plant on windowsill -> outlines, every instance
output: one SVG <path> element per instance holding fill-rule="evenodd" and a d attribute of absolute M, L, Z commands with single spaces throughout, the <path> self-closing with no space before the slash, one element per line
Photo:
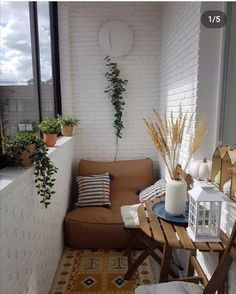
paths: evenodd
<path fill-rule="evenodd" d="M 116 140 L 116 150 L 115 154 L 114 161 L 116 161 L 118 152 L 119 143 L 119 139 L 122 138 L 122 131 L 124 128 L 124 124 L 122 119 L 125 102 L 123 97 L 126 91 L 126 85 L 129 81 L 120 77 L 120 71 L 116 62 L 111 62 L 110 56 L 106 56 L 105 59 L 108 70 L 105 76 L 109 84 L 104 92 L 109 94 L 110 98 L 115 110 L 115 114 L 114 115 L 115 117 L 113 127 L 115 128 Z"/>
<path fill-rule="evenodd" d="M 41 198 L 40 202 L 47 208 L 50 203 L 52 195 L 56 193 L 53 189 L 55 182 L 54 176 L 58 170 L 47 155 L 47 148 L 41 138 L 40 138 L 35 135 L 27 133 L 19 133 L 13 137 L 4 137 L 4 146 L 5 154 L 11 161 L 16 163 L 17 166 L 20 166 L 25 168 L 34 165 L 35 169 L 34 171 L 36 188 L 37 188 L 37 193 Z"/>
<path fill-rule="evenodd" d="M 39 130 L 43 133 L 43 140 L 46 144 L 48 147 L 52 147 L 56 144 L 57 136 L 60 131 L 60 124 L 57 118 L 45 118 L 38 126 Z"/>
<path fill-rule="evenodd" d="M 72 136 L 74 127 L 79 125 L 80 121 L 79 119 L 72 118 L 72 117 L 68 115 L 69 116 L 62 116 L 58 115 L 58 120 L 61 127 L 61 132 L 63 136 L 67 136 L 71 137 Z"/>

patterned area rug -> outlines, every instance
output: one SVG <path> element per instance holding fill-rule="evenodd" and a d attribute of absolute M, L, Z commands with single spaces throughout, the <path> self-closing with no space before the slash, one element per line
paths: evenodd
<path fill-rule="evenodd" d="M 141 284 L 149 284 L 153 283 L 153 278 L 149 259 L 147 258 L 134 274 L 131 280 L 127 281 L 123 279 L 123 277 L 127 269 L 127 259 L 120 251 L 110 250 L 98 250 L 94 251 L 88 250 L 78 250 L 66 248 L 62 257 L 58 271 L 51 289 L 50 294 L 128 294 L 133 294 L 136 287 Z M 133 256 L 135 259 L 140 253 L 140 251 L 134 251 Z"/>

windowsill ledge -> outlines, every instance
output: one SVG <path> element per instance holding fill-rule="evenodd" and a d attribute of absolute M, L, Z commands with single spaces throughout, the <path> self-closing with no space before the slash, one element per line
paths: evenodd
<path fill-rule="evenodd" d="M 26 178 L 27 177 L 31 175 L 33 167 L 28 168 L 26 169 L 18 167 L 7 167 L 1 170 L 0 171 L 0 190 L 1 194 L 3 191 L 5 192 L 14 185 L 20 180 L 22 180 L 22 177 Z M 55 147 L 50 147 L 48 151 L 49 158 L 55 154 L 59 151 L 61 147 L 69 142 L 74 138 L 72 137 L 59 137 L 57 140 Z"/>

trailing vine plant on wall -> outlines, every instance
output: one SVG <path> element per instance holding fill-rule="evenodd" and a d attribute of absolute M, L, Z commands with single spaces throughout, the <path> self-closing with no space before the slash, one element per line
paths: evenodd
<path fill-rule="evenodd" d="M 119 139 L 122 138 L 122 131 L 124 128 L 124 124 L 122 119 L 124 107 L 125 104 L 124 97 L 126 90 L 126 85 L 129 81 L 120 77 L 120 71 L 118 67 L 117 63 L 111 61 L 111 58 L 108 56 L 106 56 L 105 59 L 108 70 L 105 76 L 108 82 L 108 86 L 104 92 L 109 94 L 109 96 L 111 99 L 111 103 L 113 104 L 115 112 L 114 115 L 114 122 L 113 127 L 115 128 L 116 142 L 116 150 L 114 160 L 115 162 L 117 158 L 118 148 Z"/>

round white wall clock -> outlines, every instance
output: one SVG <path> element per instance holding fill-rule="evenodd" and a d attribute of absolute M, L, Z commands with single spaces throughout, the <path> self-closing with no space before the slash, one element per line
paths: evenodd
<path fill-rule="evenodd" d="M 114 57 L 119 57 L 127 54 L 130 50 L 132 46 L 133 40 L 133 34 L 132 30 L 125 22 L 118 20 L 112 20 L 114 21 L 107 22 L 101 29 L 99 33 L 99 43 L 101 47 L 105 52 L 108 55 Z"/>

